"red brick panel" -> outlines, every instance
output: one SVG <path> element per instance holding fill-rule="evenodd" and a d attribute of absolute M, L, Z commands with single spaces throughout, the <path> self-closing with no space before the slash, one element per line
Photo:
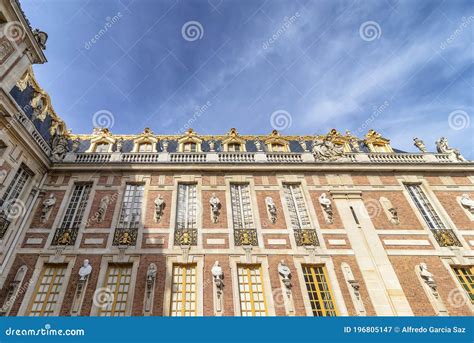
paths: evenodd
<path fill-rule="evenodd" d="M 265 234 L 263 235 L 264 239 L 264 242 L 265 248 L 270 249 L 289 249 L 292 247 L 291 246 L 288 234 Z M 272 243 L 268 241 L 273 239 L 284 240 L 285 240 L 286 244 L 282 245 L 278 244 L 270 244 Z"/>
<path fill-rule="evenodd" d="M 87 233 L 87 232 L 83 234 L 81 244 L 80 242 L 80 247 L 81 249 L 86 248 L 106 248 L 109 234 L 107 233 Z M 91 238 L 102 238 L 103 242 L 100 244 L 86 244 L 85 240 Z"/>
<path fill-rule="evenodd" d="M 286 224 L 281 200 L 280 195 L 278 191 L 256 191 L 257 202 L 258 206 L 258 211 L 260 219 L 262 229 L 286 229 Z M 264 199 L 268 196 L 272 197 L 277 209 L 277 218 L 275 223 L 272 223 L 268 215 L 267 206 Z"/>
<path fill-rule="evenodd" d="M 474 229 L 474 221 L 471 221 L 464 209 L 456 198 L 467 192 L 459 191 L 435 191 L 434 193 L 458 229 L 466 230 L 467 229 Z"/>
<path fill-rule="evenodd" d="M 385 249 L 390 250 L 390 249 L 401 250 L 430 250 L 435 249 L 430 240 L 428 235 L 379 235 L 380 240 L 382 243 Z M 429 242 L 431 244 L 427 245 L 386 245 L 384 240 L 424 240 Z"/>
<path fill-rule="evenodd" d="M 375 311 L 371 302 L 369 294 L 370 290 L 368 290 L 361 273 L 356 260 L 354 256 L 334 256 L 332 257 L 338 281 L 344 300 L 344 302 L 348 310 L 349 315 L 353 316 L 357 314 L 350 294 L 349 287 L 346 281 L 341 267 L 342 263 L 347 263 L 350 267 L 355 279 L 359 282 L 360 286 L 360 292 L 363 303 L 368 316 L 372 316 L 376 315 Z"/>
<path fill-rule="evenodd" d="M 472 316 L 472 312 L 466 304 L 461 306 L 450 299 L 450 292 L 457 292 L 459 286 L 445 267 L 440 258 L 432 256 L 389 256 L 390 260 L 395 270 L 404 292 L 413 311 L 415 316 L 430 316 L 435 315 L 435 311 L 432 306 L 415 271 L 415 266 L 423 262 L 427 264 L 429 270 L 432 274 L 438 286 L 438 291 L 448 311 L 450 316 Z"/>
<path fill-rule="evenodd" d="M 419 230 L 423 228 L 422 224 L 418 220 L 414 212 L 405 196 L 402 192 L 390 191 L 367 191 L 362 193 L 362 198 L 366 207 L 367 211 L 374 226 L 377 229 L 406 230 Z M 385 197 L 391 202 L 392 206 L 397 209 L 400 222 L 399 224 L 395 224 L 390 221 L 383 208 L 379 200 L 381 197 Z"/>
<path fill-rule="evenodd" d="M 351 249 L 351 246 L 348 238 L 347 235 L 326 234 L 323 235 L 323 236 L 327 249 Z M 330 244 L 329 240 L 337 240 L 345 240 L 345 245 L 334 245 Z"/>
<path fill-rule="evenodd" d="M 146 210 L 145 225 L 144 223 L 145 228 L 170 228 L 170 215 L 172 207 L 177 205 L 172 203 L 172 191 L 159 190 L 161 191 L 149 191 L 147 199 L 145 199 Z M 154 199 L 159 195 L 163 196 L 166 205 L 163 212 L 163 216 L 161 218 L 159 223 L 156 223 L 154 219 L 155 213 L 155 208 Z"/>
<path fill-rule="evenodd" d="M 111 228 L 112 224 L 112 220 L 114 215 L 114 211 L 117 203 L 117 201 L 122 201 L 123 194 L 119 194 L 118 190 L 97 190 L 94 197 L 88 219 L 86 223 L 86 227 L 103 228 Z M 102 222 L 98 221 L 100 205 L 101 200 L 106 196 L 110 197 L 109 198 L 109 203 Z"/>
<path fill-rule="evenodd" d="M 3 286 L 0 290 L 0 304 L 4 304 L 10 286 L 19 268 L 23 265 L 27 265 L 27 272 L 20 287 L 20 290 L 16 299 L 11 309 L 10 316 L 14 316 L 18 315 L 18 312 L 30 283 L 34 272 L 35 265 L 39 256 L 38 254 L 18 254 L 15 258 L 8 275 Z M 30 301 L 30 299 L 25 299 L 25 301 Z"/>
<path fill-rule="evenodd" d="M 173 175 L 169 174 L 152 174 L 151 177 L 150 185 L 155 186 L 160 185 L 159 180 L 161 175 L 164 175 L 164 184 L 160 184 L 163 185 L 174 185 L 173 179 L 174 181 Z"/>
<path fill-rule="evenodd" d="M 169 234 L 164 234 L 146 233 L 144 234 L 143 235 L 142 248 L 159 248 L 164 249 L 168 247 Z M 147 239 L 155 239 L 155 243 L 146 243 Z M 159 242 L 163 241 L 163 243 Z"/>
<path fill-rule="evenodd" d="M 51 228 L 57 216 L 62 202 L 64 197 L 65 193 L 64 191 L 47 191 L 42 198 L 39 198 L 37 202 L 37 207 L 30 227 L 39 228 Z M 43 206 L 42 203 L 45 199 L 49 198 L 50 194 L 54 194 L 56 199 L 56 203 L 50 211 L 48 219 L 45 223 L 41 223 L 41 218 Z M 59 214 L 62 215 L 62 213 Z"/>
<path fill-rule="evenodd" d="M 290 269 L 291 273 L 292 292 L 295 311 L 295 315 L 300 316 L 306 316 L 306 312 L 303 299 L 302 289 L 306 287 L 305 285 L 300 285 L 297 271 L 292 258 L 287 256 L 278 256 L 274 255 L 268 257 L 269 270 L 265 272 L 269 273 L 272 290 L 265 289 L 265 292 L 271 292 L 275 307 L 275 314 L 278 316 L 285 316 L 286 314 L 284 299 L 286 296 L 286 291 L 285 287 L 282 288 L 278 271 L 278 264 L 283 260 Z"/>
<path fill-rule="evenodd" d="M 83 264 L 84 259 L 88 259 L 92 267 L 92 271 L 88 278 L 87 288 L 85 289 L 84 300 L 80 312 L 81 316 L 90 316 L 93 303 L 94 293 L 96 289 L 103 286 L 98 284 L 98 279 L 102 257 L 101 255 L 78 255 L 75 261 L 72 271 L 70 279 L 65 281 L 67 286 L 65 295 L 60 312 L 59 316 L 70 316 L 73 302 L 79 277 L 78 273 Z M 103 283 L 103 280 L 99 281 Z"/>
<path fill-rule="evenodd" d="M 314 191 L 310 191 L 310 195 L 313 203 L 319 224 L 321 229 L 339 229 L 343 228 L 343 224 L 334 201 L 332 201 L 333 219 L 333 224 L 326 223 L 326 222 L 319 200 L 320 195 L 324 192 L 318 191 L 319 192 Z M 329 193 L 325 191 L 326 194 L 329 198 Z"/>
<path fill-rule="evenodd" d="M 144 301 L 146 288 L 146 280 L 148 268 L 151 263 L 155 264 L 157 268 L 155 283 L 153 303 L 152 314 L 154 316 L 163 316 L 163 306 L 169 306 L 169 304 L 164 304 L 164 296 L 166 273 L 170 271 L 166 271 L 166 257 L 163 255 L 142 255 L 140 259 L 136 280 L 132 280 L 135 282 L 135 290 L 133 299 L 132 316 L 143 316 Z"/>
<path fill-rule="evenodd" d="M 43 248 L 45 245 L 47 241 L 49 234 L 47 233 L 42 233 L 26 232 L 25 237 L 21 247 L 24 248 Z M 28 243 L 27 242 L 29 238 L 41 238 L 42 242 L 38 244 L 34 244 Z"/>
<path fill-rule="evenodd" d="M 198 212 L 202 214 L 202 218 L 203 228 L 228 228 L 227 217 L 227 210 L 225 192 L 223 191 L 202 191 L 202 211 Z M 214 223 L 211 218 L 210 199 L 213 193 L 215 193 L 219 200 L 221 205 L 220 212 L 217 223 Z"/>
<path fill-rule="evenodd" d="M 228 255 L 206 255 L 204 260 L 203 281 L 203 312 L 204 316 L 213 316 L 215 315 L 214 311 L 213 278 L 211 270 L 215 262 L 218 261 L 222 269 L 224 275 L 223 302 L 223 316 L 234 316 L 234 306 L 232 278 L 232 273 L 230 267 Z M 234 301 L 239 302 L 238 298 Z"/>
<path fill-rule="evenodd" d="M 203 248 L 206 249 L 228 249 L 229 247 L 229 235 L 225 234 L 203 234 Z M 224 244 L 208 244 L 207 241 L 209 239 L 224 239 Z"/>

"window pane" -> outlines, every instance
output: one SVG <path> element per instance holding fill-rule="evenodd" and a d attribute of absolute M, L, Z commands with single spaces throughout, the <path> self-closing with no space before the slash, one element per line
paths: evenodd
<path fill-rule="evenodd" d="M 231 192 L 232 212 L 234 229 L 250 228 L 254 228 L 254 225 L 252 211 L 250 191 L 248 184 L 231 184 Z"/>
<path fill-rule="evenodd" d="M 33 296 L 33 300 L 30 306 L 29 313 L 30 316 L 49 316 L 53 315 L 56 308 L 59 293 L 61 292 L 63 282 L 66 271 L 66 265 L 50 265 L 46 264 L 43 268 L 42 272 L 35 290 L 35 294 Z"/>
<path fill-rule="evenodd" d="M 105 303 L 99 310 L 99 316 L 123 316 L 126 314 L 127 302 L 128 301 L 132 270 L 132 265 L 128 264 L 110 264 L 107 270 L 107 274 L 105 282 L 103 286 L 104 290 L 108 295 L 112 295 L 109 302 Z"/>
<path fill-rule="evenodd" d="M 314 317 L 315 316 L 335 316 L 337 315 L 333 298 L 326 275 L 326 270 L 324 266 L 320 266 L 304 265 L 302 268 L 306 286 Z"/>
<path fill-rule="evenodd" d="M 196 280 L 195 276 L 196 272 L 196 264 L 175 264 L 173 267 L 173 274 L 172 281 L 173 279 L 170 309 L 170 316 L 194 316 L 197 314 L 196 293 Z"/>
<path fill-rule="evenodd" d="M 264 292 L 261 277 L 261 269 L 260 265 L 238 265 L 239 294 L 240 298 L 241 316 L 266 316 L 267 314 Z"/>

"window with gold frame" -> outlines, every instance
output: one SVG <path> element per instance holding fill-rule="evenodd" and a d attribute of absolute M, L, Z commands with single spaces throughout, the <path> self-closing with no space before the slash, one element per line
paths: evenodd
<path fill-rule="evenodd" d="M 58 301 L 59 294 L 63 286 L 67 265 L 63 264 L 58 265 L 52 264 L 45 264 L 39 277 L 32 299 L 33 299 L 29 307 L 28 312 L 28 316 L 50 316 L 54 315 Z"/>
<path fill-rule="evenodd" d="M 327 275 L 326 267 L 323 265 L 302 265 L 303 274 L 312 310 L 313 316 L 337 316 L 337 310 L 334 302 L 334 298 Z"/>
<path fill-rule="evenodd" d="M 197 304 L 196 269 L 196 264 L 174 264 L 173 266 L 171 295 L 170 316 L 197 316 Z"/>
<path fill-rule="evenodd" d="M 127 305 L 131 283 L 132 268 L 132 264 L 114 264 L 116 263 L 108 265 L 105 281 L 103 287 L 104 294 L 110 295 L 110 300 L 102 305 L 99 310 L 99 316 L 126 316 Z"/>
<path fill-rule="evenodd" d="M 466 292 L 472 304 L 474 305 L 474 266 L 452 266 L 452 269 L 461 285 Z"/>
<path fill-rule="evenodd" d="M 241 315 L 244 316 L 267 316 L 267 308 L 264 289 L 262 281 L 262 270 L 260 265 L 237 265 L 238 273 L 238 279 L 240 303 Z"/>

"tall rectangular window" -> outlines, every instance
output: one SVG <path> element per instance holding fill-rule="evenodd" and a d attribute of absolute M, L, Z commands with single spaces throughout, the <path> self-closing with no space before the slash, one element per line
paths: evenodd
<path fill-rule="evenodd" d="M 119 219 L 119 228 L 138 228 L 141 220 L 141 214 L 143 198 L 144 190 L 144 185 L 140 184 L 127 184 L 126 187 Z"/>
<path fill-rule="evenodd" d="M 431 230 L 445 229 L 445 226 L 441 220 L 421 188 L 421 186 L 417 184 L 410 184 L 405 186 L 416 206 L 420 212 L 426 223 Z"/>
<path fill-rule="evenodd" d="M 170 316 L 196 316 L 197 312 L 196 287 L 196 264 L 173 264 L 172 284 L 171 301 Z"/>
<path fill-rule="evenodd" d="M 61 225 L 61 228 L 78 228 L 81 223 L 88 200 L 92 184 L 76 184 L 74 188 L 73 192 L 70 198 L 68 206 Z"/>
<path fill-rule="evenodd" d="M 261 269 L 261 265 L 238 265 L 238 276 L 239 290 L 241 314 L 243 316 L 267 316 L 267 309 L 264 290 L 262 282 Z"/>
<path fill-rule="evenodd" d="M 462 287 L 463 287 L 471 301 L 471 304 L 474 304 L 474 266 L 465 266 L 461 267 L 455 266 L 457 267 L 452 267 L 452 268 Z"/>
<path fill-rule="evenodd" d="M 64 278 L 66 271 L 66 265 L 60 265 L 46 264 L 43 268 L 34 292 L 33 299 L 28 312 L 28 315 L 33 316 L 52 316 L 57 306 L 59 294 L 63 286 Z"/>
<path fill-rule="evenodd" d="M 328 281 L 326 269 L 324 266 L 307 265 L 303 265 L 302 269 L 307 290 L 312 310 L 314 316 L 336 316 L 337 314 L 331 289 Z"/>
<path fill-rule="evenodd" d="M 307 229 L 311 228 L 309 217 L 301 187 L 299 184 L 284 184 L 283 186 L 286 204 L 289 211 L 290 215 L 291 224 L 293 229 Z"/>
<path fill-rule="evenodd" d="M 231 195 L 232 213 L 234 229 L 242 229 L 255 228 L 253 218 L 250 192 L 250 188 L 248 184 L 231 184 Z"/>
<path fill-rule="evenodd" d="M 132 264 L 109 264 L 107 271 L 106 280 L 104 284 L 104 290 L 107 294 L 112 295 L 110 301 L 104 304 L 104 306 L 100 308 L 99 313 L 100 316 L 126 316 L 127 303 L 129 295 L 131 280 L 132 268 Z"/>
<path fill-rule="evenodd" d="M 197 226 L 197 207 L 196 184 L 178 184 L 178 195 L 177 218 L 177 229 L 195 229 Z"/>
<path fill-rule="evenodd" d="M 9 208 L 3 208 L 4 204 L 7 207 L 12 206 L 14 201 L 19 198 L 24 187 L 26 183 L 31 176 L 31 173 L 25 166 L 21 165 L 17 171 L 13 179 L 0 200 L 0 208 L 5 211 L 9 211 Z"/>

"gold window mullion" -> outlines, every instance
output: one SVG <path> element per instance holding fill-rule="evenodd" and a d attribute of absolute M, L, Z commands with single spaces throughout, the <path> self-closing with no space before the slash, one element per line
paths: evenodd
<path fill-rule="evenodd" d="M 472 304 L 474 304 L 474 281 L 472 280 L 474 276 L 474 267 L 461 267 L 463 266 L 456 267 L 452 266 L 453 270 L 463 290 L 467 292 L 469 297 Z"/>
<path fill-rule="evenodd" d="M 111 310 L 111 316 L 114 316 L 115 312 L 116 305 L 117 301 L 118 292 L 120 284 L 121 274 L 122 276 L 122 271 L 120 267 L 116 266 L 117 267 L 114 267 L 118 269 L 117 278 L 115 283 L 115 287 L 114 294 L 113 302 Z"/>
<path fill-rule="evenodd" d="M 334 302 L 334 297 L 329 282 L 326 269 L 324 265 L 302 265 L 306 286 L 313 314 L 317 316 L 325 316 L 338 315 L 337 309 Z M 318 276 L 320 277 L 320 281 L 318 281 Z"/>

